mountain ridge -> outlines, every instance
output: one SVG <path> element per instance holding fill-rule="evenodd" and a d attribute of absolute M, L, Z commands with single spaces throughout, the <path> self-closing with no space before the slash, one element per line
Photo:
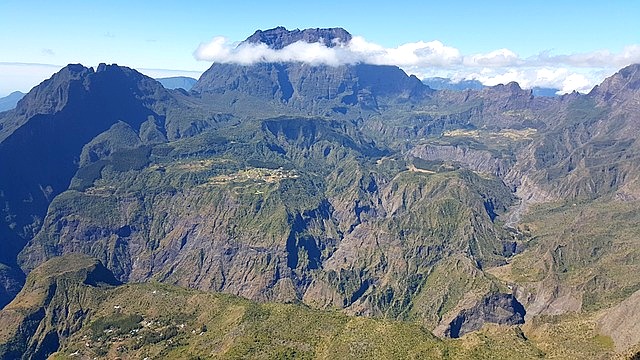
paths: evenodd
<path fill-rule="evenodd" d="M 0 262 L 12 265 L 14 255 L 30 239 L 46 213 L 46 209 L 53 198 L 67 188 L 77 169 L 77 163 L 84 145 L 120 119 L 128 119 L 134 128 L 139 129 L 148 121 L 153 128 L 161 117 L 152 110 L 153 104 L 144 104 L 145 99 L 161 94 L 159 101 L 169 101 L 171 97 L 159 83 L 130 69 L 101 64 L 96 71 L 79 65 L 69 65 L 35 88 L 20 101 L 15 109 L 5 113 L 0 124 L 0 165 L 13 176 L 3 176 L 0 181 L 7 218 L 0 227 L 3 240 L 2 245 L 6 249 Z M 24 147 L 35 137 L 38 141 L 39 147 Z M 16 151 L 21 154 L 19 158 L 12 156 Z"/>
<path fill-rule="evenodd" d="M 25 94 L 19 91 L 15 91 L 10 94 L 4 97 L 0 98 L 0 112 L 7 111 L 12 109 L 15 108 L 18 102 Z"/>
<path fill-rule="evenodd" d="M 320 43 L 328 47 L 333 47 L 346 44 L 351 41 L 352 36 L 349 32 L 342 28 L 324 28 L 287 30 L 285 27 L 280 26 L 266 30 L 258 30 L 253 34 L 243 41 L 240 45 L 245 44 L 264 44 L 273 49 L 278 50 L 299 41 L 303 41 L 309 43 Z"/>
<path fill-rule="evenodd" d="M 156 80 L 160 82 L 165 88 L 170 89 L 176 89 L 181 88 L 187 91 L 189 91 L 198 80 L 190 77 L 182 76 L 176 77 L 156 78 Z"/>
<path fill-rule="evenodd" d="M 208 357 L 213 355 L 223 358 L 254 357 L 292 357 L 361 359 L 373 356 L 380 358 L 415 357 L 431 359 L 494 355 L 498 354 L 507 358 L 534 358 L 541 353 L 534 345 L 528 343 L 516 334 L 501 334 L 499 326 L 476 337 L 472 335 L 457 341 L 438 339 L 419 325 L 404 322 L 348 316 L 334 311 L 315 310 L 295 304 L 257 303 L 226 294 L 206 292 L 155 283 L 121 285 L 113 282 L 113 276 L 96 260 L 76 253 L 47 261 L 29 275 L 28 284 L 16 299 L 0 313 L 0 359 L 21 358 L 112 358 L 118 356 L 153 356 L 165 358 Z M 59 269 L 65 263 L 70 269 Z M 99 279 L 104 281 L 98 282 L 87 279 Z"/>
<path fill-rule="evenodd" d="M 480 90 L 487 87 L 477 80 L 466 80 L 454 81 L 448 78 L 437 77 L 423 78 L 421 81 L 434 90 L 449 90 L 453 91 L 476 90 Z M 531 87 L 534 96 L 556 97 L 560 89 L 540 87 Z"/>
<path fill-rule="evenodd" d="M 342 309 L 345 313 L 415 322 L 441 336 L 491 327 L 500 312 L 517 325 L 517 302 L 526 310 L 525 323 L 507 328 L 554 344 L 549 351 L 568 351 L 572 345 L 548 334 L 556 330 L 581 345 L 582 356 L 610 354 L 612 350 L 600 343 L 593 315 L 600 310 L 605 315 L 640 287 L 640 280 L 622 269 L 635 269 L 634 206 L 640 198 L 637 160 L 640 150 L 635 140 L 637 90 L 633 66 L 621 70 L 588 95 L 573 94 L 543 99 L 514 83 L 464 92 L 433 91 L 396 67 L 365 65 L 332 68 L 289 64 L 231 65 L 214 63 L 191 92 L 167 90 L 154 80 L 117 65 L 101 65 L 95 70 L 72 64 L 26 96 L 15 110 L 0 114 L 0 165 L 15 176 L 0 178 L 1 195 L 6 205 L 0 231 L 5 250 L 3 280 L 25 281 L 12 272 L 31 272 L 50 258 L 78 252 L 95 257 L 121 281 L 152 281 L 235 294 L 259 301 L 300 302 L 317 309 Z M 589 339 L 576 339 L 561 326 L 579 323 Z M 16 285 L 6 288 L 6 303 L 15 295 Z M 607 328 L 608 337 L 628 340 Z"/>

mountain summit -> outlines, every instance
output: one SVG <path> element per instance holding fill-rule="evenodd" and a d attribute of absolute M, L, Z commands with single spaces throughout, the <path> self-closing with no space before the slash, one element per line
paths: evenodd
<path fill-rule="evenodd" d="M 410 99 L 422 99 L 433 91 L 425 85 L 415 76 L 409 76 L 402 70 L 396 66 L 361 64 L 349 64 L 337 66 L 323 65 L 311 65 L 298 61 L 280 62 L 265 61 L 253 64 L 214 63 L 200 78 L 192 89 L 195 93 L 222 94 L 234 98 L 233 103 L 247 96 L 264 100 L 275 101 L 275 106 L 283 104 L 307 114 L 322 115 L 333 112 L 343 115 L 350 110 L 359 111 L 363 109 L 367 111 L 375 110 L 386 101 L 398 101 L 403 102 Z M 347 43 L 353 37 L 343 28 L 294 30 L 290 31 L 283 27 L 267 30 L 258 30 L 242 43 L 265 44 L 277 50 L 299 41 L 322 43 L 329 47 Z"/>
<path fill-rule="evenodd" d="M 640 64 L 632 64 L 620 70 L 611 76 L 607 78 L 599 85 L 595 86 L 589 94 L 591 96 L 597 99 L 601 102 L 611 102 L 622 103 L 628 100 L 632 100 L 638 96 L 640 88 Z"/>
<path fill-rule="evenodd" d="M 304 41 L 308 43 L 314 43 L 319 42 L 328 47 L 333 47 L 339 44 L 343 44 L 347 43 L 352 39 L 352 35 L 343 28 L 321 28 L 298 30 L 300 29 L 288 30 L 284 27 L 280 26 L 266 31 L 258 30 L 252 35 L 247 38 L 243 43 L 252 43 L 257 44 L 262 43 L 267 45 L 273 49 L 281 49 L 289 45 L 299 41 Z"/>

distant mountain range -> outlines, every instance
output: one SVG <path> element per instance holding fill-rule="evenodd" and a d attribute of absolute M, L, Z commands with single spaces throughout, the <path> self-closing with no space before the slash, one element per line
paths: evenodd
<path fill-rule="evenodd" d="M 19 91 L 15 91 L 5 97 L 0 98 L 0 112 L 8 110 L 15 108 L 18 102 L 25 94 Z"/>
<path fill-rule="evenodd" d="M 162 358 L 323 358 L 601 358 L 640 356 L 639 312 L 640 286 L 640 141 L 640 64 L 625 67 L 588 93 L 541 97 L 515 83 L 456 91 L 437 91 L 395 66 L 368 65 L 320 66 L 294 62 L 245 65 L 213 63 L 189 91 L 174 89 L 124 66 L 101 64 L 96 69 L 70 64 L 26 94 L 15 109 L 0 114 L 0 304 L 0 358 L 123 358 L 144 356 Z M 260 31 L 245 40 L 279 48 L 296 41 L 349 41 L 344 29 L 276 30 Z"/>
<path fill-rule="evenodd" d="M 426 78 L 422 80 L 424 84 L 435 90 L 450 90 L 454 91 L 473 90 L 480 90 L 487 87 L 477 80 L 463 80 L 456 82 L 447 78 L 434 77 L 430 78 Z M 559 89 L 549 88 L 535 87 L 531 89 L 534 96 L 539 96 L 552 97 L 556 96 Z"/>
<path fill-rule="evenodd" d="M 431 78 L 426 78 L 422 80 L 424 84 L 435 90 L 452 90 L 456 91 L 469 90 L 480 90 L 486 87 L 478 80 L 461 80 L 457 82 L 452 81 L 451 79 L 439 77 L 433 77 Z"/>
<path fill-rule="evenodd" d="M 160 82 L 165 88 L 170 89 L 176 89 L 181 88 L 187 91 L 191 90 L 192 87 L 196 84 L 197 80 L 189 77 L 185 77 L 179 76 L 181 77 L 175 77 L 159 78 L 155 79 Z"/>

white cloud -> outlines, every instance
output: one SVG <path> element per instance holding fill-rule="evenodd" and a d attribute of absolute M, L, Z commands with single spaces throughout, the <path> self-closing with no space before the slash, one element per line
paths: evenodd
<path fill-rule="evenodd" d="M 604 68 L 608 67 L 621 68 L 636 63 L 640 63 L 640 45 L 635 44 L 624 47 L 620 53 L 614 53 L 608 50 L 598 50 L 586 53 L 581 53 L 566 55 L 550 55 L 544 52 L 527 60 L 529 63 L 545 65 L 564 65 L 574 67 L 597 68 Z"/>
<path fill-rule="evenodd" d="M 562 81 L 562 85 L 560 88 L 561 92 L 567 93 L 571 91 L 586 92 L 590 91 L 596 84 L 592 81 L 582 74 L 573 73 L 569 75 Z"/>
<path fill-rule="evenodd" d="M 403 44 L 397 47 L 387 48 L 367 41 L 363 37 L 354 36 L 350 42 L 330 48 L 318 43 L 297 42 L 278 50 L 270 49 L 264 44 L 231 43 L 225 37 L 215 37 L 209 42 L 200 44 L 194 53 L 195 59 L 223 63 L 235 63 L 247 65 L 259 62 L 303 62 L 315 65 L 323 64 L 333 66 L 347 64 L 364 63 L 380 65 L 395 65 L 420 78 L 439 76 L 450 78 L 454 80 L 475 79 L 489 86 L 512 81 L 518 82 L 522 88 L 541 87 L 559 88 L 562 93 L 574 91 L 587 92 L 606 77 L 612 74 L 620 68 L 633 63 L 640 63 L 640 45 L 629 45 L 617 54 L 607 50 L 599 50 L 587 53 L 560 55 L 552 55 L 548 52 L 542 52 L 534 56 L 523 58 L 511 50 L 504 48 L 491 51 L 486 53 L 463 55 L 459 49 L 446 45 L 439 41 L 421 41 Z"/>
<path fill-rule="evenodd" d="M 467 66 L 500 67 L 517 65 L 516 64 L 521 61 L 517 54 L 508 49 L 502 49 L 493 51 L 486 54 L 477 54 L 465 57 L 464 63 Z"/>
<path fill-rule="evenodd" d="M 266 44 L 254 44 L 244 43 L 237 45 L 234 43 L 229 43 L 227 39 L 223 37 L 214 37 L 211 42 L 200 44 L 193 55 L 199 60 L 206 60 L 221 63 L 235 63 L 245 65 L 261 62 L 302 62 L 319 65 L 323 64 L 336 66 L 342 64 L 356 62 L 340 56 L 349 56 L 349 53 L 339 48 L 329 48 L 320 43 L 308 43 L 300 41 L 279 50 L 270 49 Z"/>
<path fill-rule="evenodd" d="M 363 38 L 356 36 L 347 44 L 341 44 L 330 48 L 320 43 L 310 43 L 299 41 L 278 50 L 271 49 L 264 44 L 244 43 L 237 44 L 229 41 L 223 37 L 215 37 L 210 42 L 201 44 L 194 53 L 195 59 L 224 63 L 234 63 L 246 65 L 261 62 L 303 62 L 317 65 L 321 64 L 335 66 L 347 64 L 364 63 L 383 65 L 414 66 L 434 66 L 438 67 L 449 66 L 460 63 L 462 59 L 460 52 L 454 48 L 446 46 L 439 41 L 407 43 L 394 48 L 384 48 L 376 44 L 368 42 Z"/>
<path fill-rule="evenodd" d="M 370 42 L 360 36 L 354 36 L 350 42 L 330 48 L 318 43 L 310 44 L 303 42 L 292 44 L 280 50 L 269 49 L 265 44 L 239 44 L 222 37 L 215 37 L 209 42 L 200 44 L 194 53 L 196 59 L 216 62 L 248 64 L 259 62 L 287 62 L 296 61 L 309 63 L 334 65 L 364 63 L 383 65 L 397 65 L 407 72 L 422 78 L 438 76 L 450 78 L 455 81 L 475 78 L 487 85 L 517 81 L 524 89 L 536 86 L 560 89 L 562 93 L 574 91 L 587 92 L 594 86 L 623 67 L 635 63 L 640 63 L 640 44 L 628 45 L 619 52 L 604 50 L 574 54 L 553 54 L 545 52 L 525 58 L 506 48 L 478 54 L 463 54 L 460 50 L 437 41 L 418 41 L 389 48 Z M 0 97 L 17 90 L 26 92 L 60 69 L 61 65 L 0 62 Z M 198 78 L 202 72 L 196 68 L 189 70 L 137 69 L 150 77 L 187 76 Z M 202 71 L 208 64 L 202 63 Z"/>
<path fill-rule="evenodd" d="M 176 77 L 180 76 L 189 77 L 198 79 L 204 71 L 177 70 L 167 69 L 156 69 L 140 68 L 135 69 L 145 75 L 154 78 Z"/>
<path fill-rule="evenodd" d="M 458 49 L 446 46 L 439 41 L 425 42 L 422 41 L 413 43 L 407 43 L 396 48 L 386 49 L 381 62 L 386 65 L 409 66 L 426 66 L 445 67 L 459 64 L 463 59 Z M 362 62 L 367 62 L 366 56 Z"/>
<path fill-rule="evenodd" d="M 33 87 L 51 76 L 62 68 L 62 66 L 46 64 L 24 63 L 14 63 L 0 62 L 0 97 L 5 96 L 14 91 L 28 92 Z"/>
<path fill-rule="evenodd" d="M 506 67 L 504 68 L 483 68 L 476 71 L 470 71 L 470 69 L 462 69 L 452 73 L 442 74 L 440 76 L 452 78 L 454 81 L 467 80 L 477 80 L 488 86 L 492 86 L 500 84 L 506 84 L 513 81 L 517 82 L 523 88 L 528 89 L 537 87 L 558 89 L 560 94 L 575 91 L 585 93 L 590 91 L 594 85 L 600 82 L 607 76 L 611 75 L 611 73 L 604 73 L 592 74 L 589 70 L 579 69 L 540 67 Z"/>

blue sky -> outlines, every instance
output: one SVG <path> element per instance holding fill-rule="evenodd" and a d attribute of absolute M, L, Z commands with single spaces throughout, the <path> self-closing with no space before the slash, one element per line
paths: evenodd
<path fill-rule="evenodd" d="M 151 76 L 187 75 L 196 77 L 211 65 L 211 61 L 195 59 L 194 53 L 201 44 L 205 45 L 217 36 L 225 36 L 228 49 L 255 31 L 282 25 L 288 28 L 327 27 L 339 26 L 381 48 L 395 49 L 404 44 L 420 44 L 409 48 L 419 50 L 421 45 L 437 57 L 439 49 L 457 52 L 459 56 L 450 61 L 418 60 L 397 65 L 419 76 L 446 76 L 456 78 L 476 78 L 488 84 L 517 80 L 526 85 L 545 85 L 585 90 L 628 63 L 640 61 L 640 30 L 636 24 L 640 15 L 640 2 L 615 0 L 595 2 L 577 1 L 369 1 L 365 2 L 323 1 L 152 1 L 60 1 L 0 0 L 0 97 L 16 90 L 26 91 L 68 63 L 81 63 L 90 67 L 102 62 L 131 66 Z M 215 55 L 199 57 L 211 60 L 221 58 Z M 399 55 L 384 61 L 392 61 L 405 53 L 396 51 Z"/>

